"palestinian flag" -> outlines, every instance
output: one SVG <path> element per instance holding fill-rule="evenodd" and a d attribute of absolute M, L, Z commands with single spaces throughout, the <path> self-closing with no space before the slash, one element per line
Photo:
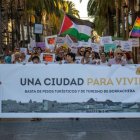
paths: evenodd
<path fill-rule="evenodd" d="M 74 37 L 79 41 L 83 41 L 87 42 L 88 40 L 91 36 L 91 32 L 93 27 L 93 23 L 89 21 L 85 20 L 82 20 L 74 17 L 70 15 L 65 15 L 63 21 L 59 34 L 60 36 L 64 36 L 68 35 L 72 37 Z"/>

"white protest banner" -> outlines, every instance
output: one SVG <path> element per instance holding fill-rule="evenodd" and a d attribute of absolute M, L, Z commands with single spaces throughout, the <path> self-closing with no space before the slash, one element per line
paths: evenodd
<path fill-rule="evenodd" d="M 57 35 L 52 35 L 54 36 L 49 36 L 45 37 L 45 41 L 46 47 L 50 49 L 52 51 L 54 51 L 55 46 L 56 42 Z"/>
<path fill-rule="evenodd" d="M 132 42 L 132 47 L 139 47 L 140 45 L 139 38 L 130 38 L 128 41 Z"/>
<path fill-rule="evenodd" d="M 99 53 L 100 45 L 96 43 L 92 43 L 91 46 L 94 52 L 95 52 Z"/>
<path fill-rule="evenodd" d="M 132 51 L 132 42 L 128 41 L 121 41 L 121 49 L 127 52 L 128 51 Z"/>
<path fill-rule="evenodd" d="M 27 118 L 34 117 L 49 118 L 56 117 L 54 118 L 67 117 L 65 118 L 74 117 L 78 117 L 82 118 L 86 117 L 93 118 L 102 117 L 106 118 L 113 117 L 140 117 L 140 65 L 128 65 L 124 66 L 116 65 L 110 67 L 106 66 L 99 66 L 75 64 L 61 64 L 63 65 L 55 64 L 50 64 L 46 65 L 42 64 L 34 65 L 36 64 L 19 65 L 1 64 L 0 67 L 0 118 Z"/>
<path fill-rule="evenodd" d="M 105 37 L 100 37 L 100 43 L 101 45 L 108 44 L 112 44 L 113 43 L 112 40 L 112 36 L 103 36 Z"/>

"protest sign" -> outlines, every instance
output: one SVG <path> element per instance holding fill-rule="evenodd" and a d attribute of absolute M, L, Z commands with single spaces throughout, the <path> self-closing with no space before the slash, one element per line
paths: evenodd
<path fill-rule="evenodd" d="M 20 52 L 25 54 L 26 56 L 27 52 L 27 48 L 20 48 Z"/>
<path fill-rule="evenodd" d="M 43 32 L 43 25 L 41 24 L 35 24 L 34 27 L 34 33 L 37 34 L 42 34 Z"/>
<path fill-rule="evenodd" d="M 54 63 L 55 59 L 55 54 L 51 53 L 43 53 L 42 52 L 41 57 L 42 62 L 53 63 Z"/>
<path fill-rule="evenodd" d="M 117 46 L 121 45 L 120 42 L 121 44 L 121 40 L 114 40 L 113 43 L 114 44 Z"/>
<path fill-rule="evenodd" d="M 39 47 L 43 50 L 47 49 L 46 48 L 45 42 L 37 42 L 36 45 L 36 47 Z"/>
<path fill-rule="evenodd" d="M 128 41 L 121 41 L 121 49 L 127 52 L 128 51 L 132 51 L 132 42 Z"/>
<path fill-rule="evenodd" d="M 128 41 L 132 42 L 132 47 L 140 47 L 140 45 L 139 38 L 130 38 Z"/>
<path fill-rule="evenodd" d="M 52 35 L 54 36 L 49 36 L 45 37 L 45 41 L 46 47 L 50 49 L 52 51 L 54 51 L 54 47 L 55 49 L 57 35 Z"/>
<path fill-rule="evenodd" d="M 116 49 L 116 45 L 114 44 L 104 44 L 104 52 L 108 52 L 113 51 Z"/>
<path fill-rule="evenodd" d="M 64 37 L 56 37 L 56 44 L 60 46 L 64 44 L 66 40 L 66 38 Z"/>
<path fill-rule="evenodd" d="M 105 37 L 100 37 L 100 43 L 101 45 L 108 44 L 112 44 L 113 43 L 112 40 L 112 36 L 103 36 Z"/>
<path fill-rule="evenodd" d="M 91 46 L 94 52 L 95 52 L 99 53 L 100 45 L 96 43 L 92 43 Z"/>
<path fill-rule="evenodd" d="M 77 46 L 73 45 L 70 47 L 72 53 L 78 54 L 77 53 L 78 50 Z"/>
<path fill-rule="evenodd" d="M 86 42 L 78 41 L 78 47 L 91 47 L 91 42 Z"/>
<path fill-rule="evenodd" d="M 66 35 L 66 42 L 65 42 L 69 47 L 72 46 L 73 42 L 69 35 Z"/>

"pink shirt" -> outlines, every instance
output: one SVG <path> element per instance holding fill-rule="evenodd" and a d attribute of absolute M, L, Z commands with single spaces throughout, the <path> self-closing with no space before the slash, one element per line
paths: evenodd
<path fill-rule="evenodd" d="M 109 59 L 108 64 L 109 65 L 115 64 L 126 65 L 127 63 L 127 61 L 122 59 L 121 61 L 117 62 L 115 58 L 111 59 Z"/>

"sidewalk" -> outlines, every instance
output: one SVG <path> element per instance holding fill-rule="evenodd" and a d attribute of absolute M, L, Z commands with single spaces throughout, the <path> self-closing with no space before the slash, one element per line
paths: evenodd
<path fill-rule="evenodd" d="M 41 119 L 43 120 L 37 122 L 35 121 L 30 121 L 30 119 L 1 119 L 0 122 L 0 140 L 140 140 L 140 119 L 81 119 L 77 120 L 73 119 Z"/>

